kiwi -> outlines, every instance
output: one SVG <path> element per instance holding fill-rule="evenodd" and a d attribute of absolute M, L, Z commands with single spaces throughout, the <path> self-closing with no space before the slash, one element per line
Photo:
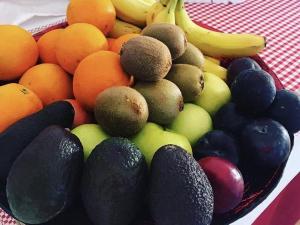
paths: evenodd
<path fill-rule="evenodd" d="M 176 84 L 179 88 L 183 96 L 184 102 L 190 102 L 194 101 L 199 94 L 200 94 L 204 87 L 204 79 L 203 72 L 197 67 L 192 65 L 184 64 L 174 64 L 166 77 L 166 79 L 171 81 Z"/>
<path fill-rule="evenodd" d="M 205 60 L 203 55 L 201 51 L 191 43 L 187 43 L 187 48 L 184 54 L 180 57 L 173 61 L 174 64 L 188 64 L 196 66 L 200 68 L 201 69 L 203 69 L 204 61 Z"/>
<path fill-rule="evenodd" d="M 95 112 L 94 110 L 96 120 L 99 124 L 109 135 L 114 136 L 130 137 L 138 132 L 143 128 L 147 121 L 149 114 L 148 107 L 145 99 L 140 93 L 133 89 L 128 87 L 122 86 L 117 87 L 112 87 L 105 90 L 98 95 L 96 101 Z"/>
<path fill-rule="evenodd" d="M 186 36 L 183 30 L 179 27 L 175 25 L 164 23 L 161 23 L 157 24 L 153 24 L 148 26 L 143 29 L 141 34 L 143 35 L 152 37 L 159 40 L 165 44 L 169 48 L 173 60 L 183 55 L 186 50 L 187 46 L 187 41 Z"/>
<path fill-rule="evenodd" d="M 164 78 L 170 70 L 172 63 L 171 54 L 168 48 L 165 44 L 158 40 L 151 37 L 140 36 L 130 40 L 124 44 L 122 48 L 120 53 L 121 57 L 121 64 L 125 72 L 133 76 L 137 79 L 143 81 L 157 81 Z"/>
<path fill-rule="evenodd" d="M 183 97 L 179 88 L 175 84 L 168 80 L 164 79 L 156 82 L 137 82 L 134 88 L 144 96 L 147 102 L 149 110 L 149 121 L 164 125 L 170 124 L 183 109 L 184 105 L 183 101 Z"/>

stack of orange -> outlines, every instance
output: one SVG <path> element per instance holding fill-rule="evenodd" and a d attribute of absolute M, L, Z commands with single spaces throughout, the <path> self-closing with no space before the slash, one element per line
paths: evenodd
<path fill-rule="evenodd" d="M 71 0 L 67 9 L 67 17 L 69 25 L 64 29 L 57 29 L 47 32 L 36 42 L 30 33 L 20 27 L 11 25 L 0 25 L 0 92 L 0 108 L 5 109 L 5 115 L 0 121 L 0 133 L 17 121 L 39 110 L 44 106 L 59 100 L 68 99 L 72 104 L 76 112 L 74 126 L 90 122 L 91 118 L 90 112 L 94 109 L 96 96 L 106 88 L 123 85 L 129 86 L 131 82 L 131 77 L 121 69 L 119 52 L 124 43 L 139 34 L 128 34 L 115 38 L 108 37 L 116 22 L 116 12 L 111 0 Z M 12 83 L 5 85 L 1 85 L 3 83 Z"/>

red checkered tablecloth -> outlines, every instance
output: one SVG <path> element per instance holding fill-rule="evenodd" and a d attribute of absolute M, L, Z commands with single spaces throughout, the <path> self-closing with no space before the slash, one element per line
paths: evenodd
<path fill-rule="evenodd" d="M 277 75 L 287 89 L 300 91 L 300 0 L 247 0 L 243 3 L 239 4 L 208 4 L 192 3 L 187 5 L 188 10 L 193 20 L 200 21 L 210 26 L 225 32 L 251 32 L 263 35 L 267 38 L 267 48 L 260 54 L 264 60 Z"/>
<path fill-rule="evenodd" d="M 260 54 L 264 60 L 277 75 L 287 89 L 300 91 L 300 0 L 247 0 L 243 3 L 239 4 L 219 4 L 197 3 L 191 3 L 187 4 L 188 11 L 193 20 L 200 21 L 210 26 L 226 32 L 251 32 L 263 35 L 267 37 L 268 43 L 267 48 Z M 16 222 L 7 215 L 0 209 L 0 225 L 16 225 Z"/>

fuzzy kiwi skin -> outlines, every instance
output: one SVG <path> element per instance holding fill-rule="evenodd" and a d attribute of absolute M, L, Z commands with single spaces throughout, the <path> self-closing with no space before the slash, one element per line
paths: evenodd
<path fill-rule="evenodd" d="M 203 72 L 197 67 L 192 65 L 184 64 L 174 64 L 166 77 L 167 80 L 169 80 L 177 85 L 181 91 L 182 94 L 184 99 L 184 102 L 193 102 L 199 94 L 200 94 L 204 87 L 204 79 Z"/>
<path fill-rule="evenodd" d="M 181 56 L 172 62 L 175 64 L 187 64 L 196 66 L 201 69 L 203 69 L 203 65 L 205 60 L 203 55 L 201 51 L 191 43 L 187 43 L 187 47 L 185 53 Z"/>
<path fill-rule="evenodd" d="M 123 86 L 109 88 L 102 92 L 97 96 L 95 110 L 95 117 L 97 122 L 109 135 L 114 136 L 129 137 L 139 132 L 143 128 L 147 121 L 149 114 L 148 107 L 145 98 L 138 92 L 132 88 Z"/>
<path fill-rule="evenodd" d="M 153 24 L 148 26 L 143 29 L 141 34 L 145 36 L 149 36 L 159 40 L 165 44 L 169 48 L 173 60 L 183 55 L 186 50 L 187 46 L 187 39 L 185 34 L 183 30 L 179 27 L 175 25 L 164 23 L 161 23 L 157 24 Z"/>
<path fill-rule="evenodd" d="M 184 105 L 183 98 L 182 94 L 180 90 L 175 84 L 168 80 L 164 79 L 156 82 L 137 82 L 134 87 L 134 88 L 144 96 L 147 102 L 149 110 L 149 121 L 159 124 L 164 125 L 170 124 L 183 109 Z"/>
<path fill-rule="evenodd" d="M 165 77 L 169 71 L 172 65 L 171 53 L 166 45 L 160 41 L 151 37 L 144 36 L 140 36 L 130 40 L 124 44 L 121 50 L 120 55 L 121 64 L 125 72 L 133 76 L 138 80 L 145 81 L 157 81 Z"/>

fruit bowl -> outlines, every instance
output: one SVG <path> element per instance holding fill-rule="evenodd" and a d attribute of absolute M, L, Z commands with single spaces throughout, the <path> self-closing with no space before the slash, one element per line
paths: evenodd
<path fill-rule="evenodd" d="M 235 208 L 229 212 L 220 216 L 215 216 L 214 219 L 213 224 L 227 224 L 235 221 L 249 212 L 264 200 L 272 191 L 276 187 L 282 176 L 286 163 L 286 162 L 279 167 L 273 170 L 267 171 L 253 171 L 260 176 L 254 177 L 251 175 L 243 174 L 245 181 L 245 193 L 242 202 Z M 69 209 L 50 222 L 44 224 L 47 225 L 66 225 L 64 224 L 73 225 L 81 225 L 83 224 L 88 225 L 92 224 L 89 220 L 79 199 L 73 203 L 73 204 Z M 277 90 L 283 89 L 283 86 L 276 75 L 258 55 L 252 57 L 262 68 L 264 70 L 271 74 L 275 81 Z M 4 185 L 0 183 L 0 207 L 10 215 L 12 215 L 7 202 Z M 146 209 L 133 225 L 154 225 Z M 64 27 L 68 24 L 64 23 L 49 28 L 35 35 L 36 40 L 45 33 L 53 29 Z M 226 67 L 230 62 L 229 58 L 226 60 L 222 60 L 222 65 Z M 201 23 L 196 23 L 200 26 L 215 30 Z"/>

